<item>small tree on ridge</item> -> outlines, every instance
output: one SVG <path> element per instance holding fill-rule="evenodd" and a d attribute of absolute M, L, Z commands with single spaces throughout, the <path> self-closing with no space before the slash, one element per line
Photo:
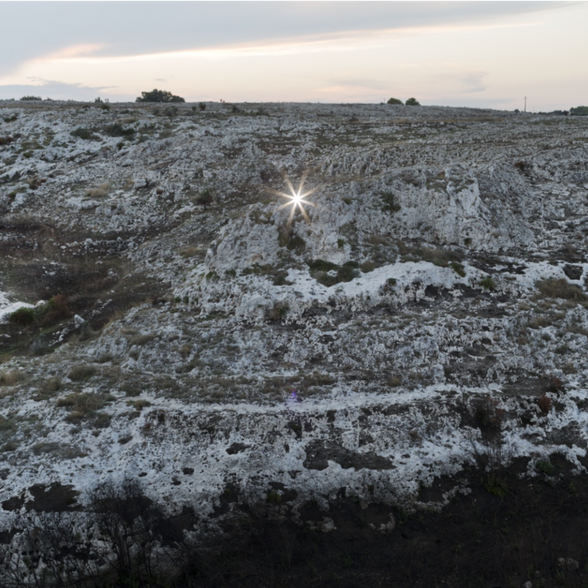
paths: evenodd
<path fill-rule="evenodd" d="M 181 102 L 185 102 L 185 99 L 176 95 L 173 95 L 172 92 L 155 89 L 150 92 L 142 92 L 141 97 L 136 97 L 136 102 L 153 102 L 158 103 Z"/>

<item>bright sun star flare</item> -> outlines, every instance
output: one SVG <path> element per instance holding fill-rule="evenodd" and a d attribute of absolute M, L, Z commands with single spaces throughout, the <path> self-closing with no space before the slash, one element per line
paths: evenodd
<path fill-rule="evenodd" d="M 288 226 L 292 223 L 297 209 L 299 209 L 306 222 L 310 223 L 310 219 L 304 207 L 304 205 L 316 207 L 316 204 L 305 199 L 318 190 L 318 186 L 305 192 L 304 191 L 304 183 L 306 179 L 306 174 L 304 174 L 301 179 L 298 189 L 294 188 L 289 178 L 288 177 L 284 178 L 290 192 L 291 193 L 277 191 L 272 189 L 269 190 L 271 193 L 288 200 L 277 209 L 279 211 L 291 205 L 291 209 L 288 221 Z"/>

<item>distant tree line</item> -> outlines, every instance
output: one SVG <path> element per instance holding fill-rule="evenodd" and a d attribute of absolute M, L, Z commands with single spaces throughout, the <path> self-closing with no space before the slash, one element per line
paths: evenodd
<path fill-rule="evenodd" d="M 579 106 L 570 109 L 570 115 L 577 116 L 588 116 L 588 106 Z"/>
<path fill-rule="evenodd" d="M 420 106 L 420 104 L 416 98 L 412 97 L 407 99 L 405 103 L 401 100 L 396 98 L 391 97 L 387 102 L 387 104 L 398 105 L 419 106 Z"/>
<path fill-rule="evenodd" d="M 534 114 L 543 115 L 549 115 L 572 116 L 588 116 L 588 106 L 580 106 L 576 107 L 573 107 L 568 110 L 556 110 L 547 112 L 541 111 Z M 514 113 L 520 113 L 520 109 L 515 109 Z"/>

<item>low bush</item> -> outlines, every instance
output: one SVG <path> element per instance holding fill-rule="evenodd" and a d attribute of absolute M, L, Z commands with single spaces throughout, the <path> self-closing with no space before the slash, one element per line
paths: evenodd
<path fill-rule="evenodd" d="M 288 239 L 286 244 L 286 248 L 291 251 L 294 251 L 300 254 L 306 249 L 306 244 L 305 240 L 301 237 L 297 235 L 290 235 Z"/>
<path fill-rule="evenodd" d="M 46 379 L 42 382 L 39 388 L 41 393 L 45 395 L 50 395 L 54 394 L 60 390 L 61 386 L 61 378 L 54 376 Z"/>
<path fill-rule="evenodd" d="M 404 103 L 402 100 L 395 98 L 392 97 L 388 99 L 387 104 L 396 105 L 403 105 Z"/>
<path fill-rule="evenodd" d="M 47 303 L 33 307 L 21 307 L 8 316 L 8 322 L 17 325 L 22 326 L 37 325 L 43 327 L 53 324 L 63 319 L 71 316 L 71 311 L 67 303 L 65 296 L 58 294 L 50 299 Z"/>
<path fill-rule="evenodd" d="M 325 260 L 318 259 L 307 262 L 311 274 L 318 282 L 327 287 L 335 285 L 341 282 L 348 282 L 358 277 L 360 273 L 358 269 L 359 266 L 356 262 L 350 261 L 341 266 Z"/>
<path fill-rule="evenodd" d="M 35 308 L 27 307 L 22 307 L 11 313 L 8 317 L 8 322 L 17 325 L 21 326 L 25 326 L 30 325 L 36 322 L 37 313 Z"/>
<path fill-rule="evenodd" d="M 420 104 L 414 97 L 410 97 L 412 98 L 407 99 L 405 103 L 406 105 L 413 106 L 420 106 Z"/>
<path fill-rule="evenodd" d="M 488 276 L 480 280 L 480 285 L 483 289 L 488 290 L 494 290 L 496 286 L 491 276 Z"/>
<path fill-rule="evenodd" d="M 328 261 L 320 259 L 316 259 L 308 262 L 307 263 L 311 272 L 326 272 L 339 269 L 338 265 Z"/>
<path fill-rule="evenodd" d="M 462 256 L 459 252 L 454 252 L 450 250 L 446 250 L 437 248 L 421 247 L 405 248 L 401 243 L 399 249 L 405 261 L 416 261 L 421 260 L 430 262 L 439 267 L 449 267 L 453 262 L 458 269 L 461 264 Z M 459 272 L 453 268 L 456 273 Z"/>
<path fill-rule="evenodd" d="M 72 368 L 68 374 L 69 379 L 75 382 L 86 380 L 95 375 L 97 370 L 94 366 L 86 364 L 80 364 Z"/>
<path fill-rule="evenodd" d="M 78 127 L 74 131 L 70 132 L 71 136 L 85 140 L 96 140 L 100 138 L 96 135 L 89 129 L 82 127 Z"/>
<path fill-rule="evenodd" d="M 338 269 L 337 274 L 337 278 L 339 282 L 349 282 L 358 277 L 359 273 L 357 269 L 357 265 L 353 262 L 348 262 Z"/>
<path fill-rule="evenodd" d="M 401 208 L 400 204 L 398 204 L 396 197 L 392 192 L 384 192 L 379 195 L 384 204 L 383 209 L 393 214 L 394 213 L 398 212 Z"/>
<path fill-rule="evenodd" d="M 168 91 L 155 89 L 149 92 L 142 91 L 141 96 L 136 98 L 136 102 L 139 103 L 151 102 L 152 103 L 184 103 L 185 99 L 179 96 L 175 95 Z"/>
<path fill-rule="evenodd" d="M 200 193 L 195 199 L 195 204 L 205 207 L 213 203 L 213 195 L 209 189 L 206 189 Z"/>
<path fill-rule="evenodd" d="M 465 266 L 461 263 L 456 261 L 453 261 L 449 262 L 449 267 L 459 276 L 463 278 L 466 276 Z"/>
<path fill-rule="evenodd" d="M 111 137 L 128 137 L 126 138 L 134 137 L 136 130 L 131 127 L 125 127 L 120 123 L 114 123 L 104 128 L 104 133 Z"/>
<path fill-rule="evenodd" d="M 556 468 L 549 459 L 544 459 L 542 460 L 538 460 L 535 464 L 535 470 L 548 476 L 552 475 L 556 472 Z"/>
<path fill-rule="evenodd" d="M 546 394 L 542 394 L 539 398 L 537 402 L 539 407 L 544 414 L 548 414 L 551 410 L 553 405 L 553 402 L 551 398 Z"/>
<path fill-rule="evenodd" d="M 477 400 L 473 404 L 473 416 L 474 426 L 478 428 L 484 437 L 489 438 L 495 437 L 500 435 L 501 430 L 506 414 L 504 410 L 499 408 L 497 399 L 488 398 L 482 398 Z"/>

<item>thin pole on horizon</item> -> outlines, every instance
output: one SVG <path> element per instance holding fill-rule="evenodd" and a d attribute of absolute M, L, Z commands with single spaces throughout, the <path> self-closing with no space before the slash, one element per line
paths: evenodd
<path fill-rule="evenodd" d="M 524 100 L 524 112 L 526 113 L 527 98 L 525 95 Z"/>

